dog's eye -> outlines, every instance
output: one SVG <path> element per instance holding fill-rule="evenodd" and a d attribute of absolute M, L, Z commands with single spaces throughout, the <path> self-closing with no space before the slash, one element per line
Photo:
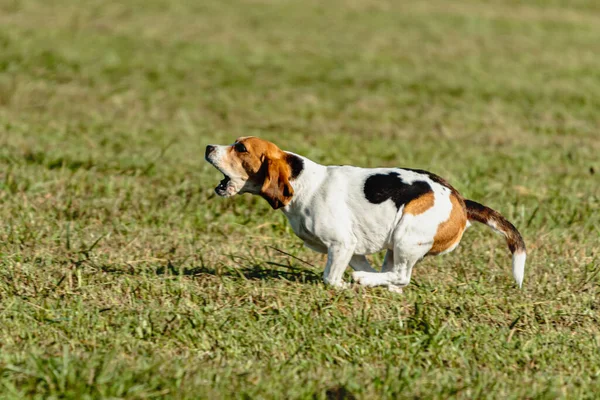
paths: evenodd
<path fill-rule="evenodd" d="M 241 153 L 245 153 L 248 152 L 244 144 L 240 142 L 238 142 L 234 144 L 234 148 L 237 152 Z"/>

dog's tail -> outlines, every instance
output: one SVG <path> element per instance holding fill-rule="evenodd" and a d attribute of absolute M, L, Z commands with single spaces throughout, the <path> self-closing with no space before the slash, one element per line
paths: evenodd
<path fill-rule="evenodd" d="M 479 203 L 469 200 L 465 200 L 467 215 L 469 220 L 476 221 L 485 224 L 505 236 L 509 248 L 512 254 L 512 267 L 514 279 L 521 288 L 524 275 L 524 271 L 526 258 L 526 247 L 523 238 L 517 229 L 498 212 Z"/>

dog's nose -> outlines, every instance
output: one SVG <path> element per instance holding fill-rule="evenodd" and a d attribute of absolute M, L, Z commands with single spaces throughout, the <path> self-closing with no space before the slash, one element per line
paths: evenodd
<path fill-rule="evenodd" d="M 216 148 L 216 146 L 212 145 L 208 145 L 207 144 L 205 153 L 205 157 L 207 160 L 209 156 Z"/>

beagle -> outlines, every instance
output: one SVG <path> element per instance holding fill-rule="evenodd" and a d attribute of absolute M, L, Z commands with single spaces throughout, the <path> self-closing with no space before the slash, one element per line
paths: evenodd
<path fill-rule="evenodd" d="M 386 286 L 392 291 L 401 292 L 403 287 L 409 284 L 413 266 L 427 255 L 445 254 L 456 248 L 471 220 L 483 223 L 504 235 L 512 255 L 513 276 L 518 286 L 522 285 L 526 256 L 525 243 L 516 228 L 499 213 L 474 201 L 464 199 L 450 184 L 436 175 L 422 170 L 402 168 L 363 168 L 351 166 L 325 166 L 293 153 L 280 150 L 275 144 L 256 137 L 241 137 L 231 145 L 210 145 L 206 147 L 205 159 L 223 174 L 224 178 L 214 190 L 219 196 L 228 197 L 241 193 L 259 194 L 275 209 L 281 209 L 288 219 L 294 232 L 311 249 L 328 255 L 323 277 L 325 283 L 337 287 L 345 287 L 349 285 L 341 280 L 348 264 L 353 268 L 353 280 L 364 286 Z M 373 269 L 365 256 L 387 249 L 381 271 Z"/>

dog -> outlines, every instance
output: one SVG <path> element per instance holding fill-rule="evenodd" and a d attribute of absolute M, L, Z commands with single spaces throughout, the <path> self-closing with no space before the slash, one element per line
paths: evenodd
<path fill-rule="evenodd" d="M 224 178 L 215 189 L 217 196 L 228 197 L 243 193 L 261 195 L 273 209 L 281 209 L 288 219 L 294 232 L 308 248 L 328 255 L 323 277 L 324 282 L 335 287 L 346 287 L 350 284 L 343 281 L 343 275 L 348 265 L 354 270 L 352 277 L 355 282 L 367 287 L 384 286 L 397 293 L 409 284 L 413 267 L 426 256 L 448 253 L 456 248 L 471 220 L 483 223 L 504 235 L 512 255 L 513 276 L 518 286 L 522 286 L 526 257 L 526 247 L 520 232 L 499 213 L 474 201 L 464 199 L 453 186 L 438 176 L 423 170 L 403 168 L 363 168 L 352 166 L 325 166 L 294 153 L 282 150 L 273 143 L 256 137 L 240 137 L 231 145 L 207 145 L 204 158 L 223 174 Z M 381 271 L 373 269 L 365 256 L 387 249 Z"/>

